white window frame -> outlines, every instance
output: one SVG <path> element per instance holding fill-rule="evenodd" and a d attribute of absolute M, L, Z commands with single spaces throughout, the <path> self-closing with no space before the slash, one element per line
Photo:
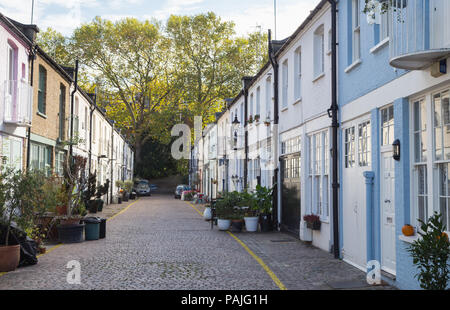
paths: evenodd
<path fill-rule="evenodd" d="M 324 25 L 320 25 L 316 30 L 314 33 L 314 78 L 316 79 L 323 74 L 324 74 L 325 70 L 324 66 L 325 56 L 325 46 L 324 29 Z"/>
<path fill-rule="evenodd" d="M 360 22 L 360 18 L 361 14 L 360 9 L 360 5 L 359 0 L 352 0 L 352 26 L 351 24 L 352 30 L 352 58 L 353 62 L 355 62 L 359 60 L 361 56 L 361 43 Z"/>
<path fill-rule="evenodd" d="M 289 81 L 289 64 L 287 59 L 283 62 L 282 67 L 282 109 L 284 109 L 288 108 L 288 101 Z"/>
<path fill-rule="evenodd" d="M 259 86 L 258 85 L 256 92 L 256 107 L 255 116 L 258 115 L 259 115 L 261 119 L 261 90 Z"/>
<path fill-rule="evenodd" d="M 267 120 L 268 119 L 271 120 L 271 116 L 272 98 L 272 81 L 271 77 L 268 77 L 266 80 L 266 111 L 265 111 Z"/>
<path fill-rule="evenodd" d="M 295 65 L 295 82 L 294 86 L 295 92 L 295 98 L 296 100 L 300 100 L 302 96 L 301 88 L 302 80 L 302 56 L 301 47 L 298 47 L 295 52 L 295 62 L 294 67 Z"/>
<path fill-rule="evenodd" d="M 344 168 L 352 168 L 356 166 L 356 129 L 354 125 L 352 126 L 344 129 Z M 351 139 L 347 139 L 349 138 L 348 133 L 352 134 L 351 135 Z"/>
<path fill-rule="evenodd" d="M 358 137 L 357 136 L 358 143 L 358 161 L 359 167 L 370 167 L 372 158 L 371 157 L 371 121 L 367 120 L 358 124 L 358 133 L 357 131 Z M 361 136 L 361 130 L 363 131 Z"/>

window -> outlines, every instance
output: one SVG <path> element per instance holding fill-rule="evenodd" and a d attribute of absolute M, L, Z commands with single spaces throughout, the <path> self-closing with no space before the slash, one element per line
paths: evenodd
<path fill-rule="evenodd" d="M 331 53 L 332 51 L 332 32 L 331 28 L 328 32 L 328 53 Z"/>
<path fill-rule="evenodd" d="M 17 73 L 16 50 L 16 49 L 9 44 L 8 45 L 8 63 L 7 61 L 8 67 L 8 75 L 7 90 L 7 94 L 11 96 L 15 95 L 14 94 L 14 88 Z"/>
<path fill-rule="evenodd" d="M 262 116 L 261 115 L 261 106 L 260 108 L 261 94 L 260 87 L 258 87 L 256 91 L 256 115 Z"/>
<path fill-rule="evenodd" d="M 294 87 L 295 89 L 295 97 L 297 100 L 301 98 L 301 79 L 302 75 L 301 60 L 301 51 L 300 46 L 295 52 L 295 83 Z"/>
<path fill-rule="evenodd" d="M 314 33 L 314 76 L 317 77 L 324 73 L 324 43 L 325 45 L 324 38 L 324 27 L 322 24 Z"/>
<path fill-rule="evenodd" d="M 381 111 L 382 133 L 382 146 L 392 145 L 394 141 L 394 110 L 393 106 L 391 106 L 382 110 Z"/>
<path fill-rule="evenodd" d="M 22 170 L 22 157 L 23 159 L 22 150 L 22 142 L 15 138 L 8 136 L 0 136 L 1 147 L 0 150 L 0 167 L 8 167 L 13 169 L 17 171 Z"/>
<path fill-rule="evenodd" d="M 254 109 L 253 110 L 254 101 L 254 97 L 253 92 L 250 96 L 249 109 L 249 116 L 250 116 L 254 117 L 254 113 L 253 115 Z"/>
<path fill-rule="evenodd" d="M 45 172 L 47 176 L 50 176 L 52 172 L 52 147 L 39 144 L 31 143 L 31 166 L 33 170 L 40 170 Z"/>
<path fill-rule="evenodd" d="M 328 131 L 324 131 L 308 137 L 310 154 L 309 165 L 310 167 L 307 187 L 310 192 L 310 204 L 312 208 L 312 213 L 319 215 L 322 220 L 327 220 L 329 216 L 329 162 L 329 154 L 328 156 L 329 146 Z"/>
<path fill-rule="evenodd" d="M 73 119 L 73 127 L 74 135 L 77 135 L 79 132 L 79 97 L 75 98 L 74 112 Z"/>
<path fill-rule="evenodd" d="M 349 168 L 354 167 L 355 163 L 355 127 L 351 127 L 346 129 L 345 130 L 345 168 Z"/>
<path fill-rule="evenodd" d="M 271 77 L 270 77 L 266 79 L 266 116 L 270 121 L 271 117 L 271 114 L 270 114 L 272 103 L 272 88 Z"/>
<path fill-rule="evenodd" d="M 61 141 L 65 140 L 65 115 L 66 95 L 66 90 L 65 86 L 61 84 L 60 87 L 59 106 L 59 137 Z"/>
<path fill-rule="evenodd" d="M 46 69 L 42 66 L 40 64 L 39 69 L 39 73 L 38 102 L 38 112 L 45 115 L 46 113 L 46 97 L 47 77 L 47 73 Z"/>
<path fill-rule="evenodd" d="M 96 142 L 96 117 L 97 116 L 93 115 L 93 120 L 92 135 L 92 143 L 95 144 Z"/>
<path fill-rule="evenodd" d="M 64 169 L 65 153 L 63 152 L 58 152 L 56 153 L 55 166 L 55 172 L 59 177 L 63 177 L 64 175 Z"/>
<path fill-rule="evenodd" d="M 433 96 L 434 123 L 435 160 L 438 164 L 439 196 L 439 210 L 443 217 L 443 221 L 449 231 L 450 229 L 450 174 L 449 176 L 450 168 L 450 91 L 446 91 Z"/>
<path fill-rule="evenodd" d="M 283 109 L 288 107 L 288 60 L 286 60 L 283 62 L 282 69 L 282 107 Z"/>
<path fill-rule="evenodd" d="M 370 166 L 371 160 L 371 127 L 370 121 L 366 122 L 358 125 L 358 152 L 359 166 L 362 167 L 366 167 Z"/>
<path fill-rule="evenodd" d="M 360 59 L 360 7 L 359 0 L 352 0 L 352 35 L 353 33 L 352 42 L 353 48 L 352 53 L 353 59 L 352 57 L 353 62 L 354 62 Z"/>
<path fill-rule="evenodd" d="M 380 37 L 379 38 L 379 42 L 380 42 L 389 37 L 389 17 L 391 15 L 386 12 L 386 13 L 381 14 L 381 20 L 379 28 L 379 33 Z"/>

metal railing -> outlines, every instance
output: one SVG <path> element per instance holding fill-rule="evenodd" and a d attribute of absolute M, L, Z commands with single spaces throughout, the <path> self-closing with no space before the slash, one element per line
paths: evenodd
<path fill-rule="evenodd" d="M 8 80 L 4 82 L 2 106 L 4 107 L 4 117 L 3 121 L 6 123 L 15 124 L 19 126 L 31 126 L 32 116 L 33 88 L 25 81 Z"/>
<path fill-rule="evenodd" d="M 396 67 L 407 69 L 421 69 L 441 57 L 445 56 L 450 50 L 450 9 L 450 1 L 446 0 L 385 0 L 380 2 L 388 4 L 389 10 L 384 14 L 389 14 L 390 42 L 390 52 L 391 64 Z"/>

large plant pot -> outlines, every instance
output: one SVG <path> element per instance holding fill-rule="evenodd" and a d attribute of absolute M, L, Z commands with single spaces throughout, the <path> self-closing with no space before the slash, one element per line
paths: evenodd
<path fill-rule="evenodd" d="M 128 202 L 129 200 L 129 194 L 128 193 L 124 193 L 123 196 L 123 202 Z"/>
<path fill-rule="evenodd" d="M 120 196 L 118 199 L 118 204 L 122 204 L 122 199 Z"/>
<path fill-rule="evenodd" d="M 231 232 L 238 233 L 242 231 L 244 223 L 242 220 L 234 220 L 232 221 L 231 222 Z"/>
<path fill-rule="evenodd" d="M 261 214 L 260 217 L 260 221 L 261 231 L 264 232 L 269 232 L 273 230 L 273 227 L 272 218 L 271 214 Z"/>
<path fill-rule="evenodd" d="M 90 201 L 87 203 L 87 207 L 90 214 L 91 213 L 96 214 L 98 211 L 98 205 L 99 205 L 97 201 Z"/>
<path fill-rule="evenodd" d="M 97 205 L 98 209 L 98 212 L 102 212 L 104 207 L 104 201 L 101 199 L 97 199 L 98 207 Z"/>
<path fill-rule="evenodd" d="M 231 224 L 231 220 L 219 219 L 218 220 L 218 227 L 220 231 L 226 231 L 230 229 Z"/>
<path fill-rule="evenodd" d="M 258 226 L 259 218 L 257 217 L 246 217 L 244 218 L 246 229 L 249 232 L 257 232 L 258 230 Z"/>
<path fill-rule="evenodd" d="M 20 260 L 20 245 L 16 245 L 12 246 L 0 246 L 0 272 L 8 272 L 13 271 L 18 267 Z"/>
<path fill-rule="evenodd" d="M 205 210 L 203 214 L 203 217 L 205 221 L 210 221 L 212 218 L 212 211 L 210 207 L 206 207 L 208 208 L 205 208 Z"/>
<path fill-rule="evenodd" d="M 76 243 L 80 243 L 83 242 L 83 232 L 85 225 L 83 224 L 74 224 L 70 225 L 61 225 L 57 226 L 59 239 L 60 242 L 66 244 Z"/>
<path fill-rule="evenodd" d="M 84 220 L 85 226 L 85 239 L 86 241 L 99 240 L 100 238 L 100 226 L 101 220 L 97 218 L 89 218 Z"/>

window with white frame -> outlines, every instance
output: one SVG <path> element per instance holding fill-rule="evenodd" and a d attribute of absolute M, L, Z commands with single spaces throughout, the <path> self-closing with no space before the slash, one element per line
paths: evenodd
<path fill-rule="evenodd" d="M 345 168 L 351 168 L 355 166 L 355 128 L 353 125 L 352 127 L 345 129 L 345 156 L 344 154 L 345 162 Z"/>
<path fill-rule="evenodd" d="M 330 53 L 332 52 L 332 31 L 331 28 L 328 32 L 328 49 L 327 47 L 328 53 Z"/>
<path fill-rule="evenodd" d="M 256 109 L 255 113 L 256 113 L 255 115 L 261 116 L 261 106 L 260 108 L 261 102 L 261 91 L 259 86 L 256 91 Z"/>
<path fill-rule="evenodd" d="M 371 125 L 369 120 L 365 122 L 358 125 L 358 152 L 359 166 L 362 167 L 366 167 L 370 166 L 371 160 Z"/>
<path fill-rule="evenodd" d="M 426 103 L 424 98 L 413 103 L 413 127 L 414 161 L 413 173 L 414 183 L 414 201 L 416 218 L 425 221 L 428 219 L 428 196 L 427 175 L 428 177 L 427 168 L 427 136 L 426 138 L 427 120 Z"/>
<path fill-rule="evenodd" d="M 285 60 L 282 65 L 282 108 L 287 108 L 288 106 L 288 60 Z"/>
<path fill-rule="evenodd" d="M 55 172 L 59 177 L 63 177 L 64 175 L 64 166 L 65 154 L 66 153 L 58 151 L 60 152 L 56 152 L 55 165 Z"/>
<path fill-rule="evenodd" d="M 360 59 L 360 14 L 361 16 L 360 7 L 360 0 L 351 0 L 352 2 L 352 54 L 352 58 L 353 62 L 354 62 Z"/>
<path fill-rule="evenodd" d="M 41 144 L 31 143 L 31 166 L 33 170 L 37 170 L 44 171 L 48 177 L 52 172 L 52 154 L 53 150 L 52 147 L 43 145 Z"/>
<path fill-rule="evenodd" d="M 389 16 L 391 15 L 386 12 L 381 14 L 381 20 L 379 28 L 379 36 L 380 34 L 379 40 L 380 42 L 388 38 L 389 36 L 389 23 L 390 21 Z"/>
<path fill-rule="evenodd" d="M 298 47 L 295 52 L 295 83 L 294 87 L 295 91 L 295 99 L 298 100 L 301 98 L 301 91 L 302 71 L 302 66 L 301 62 L 302 60 L 301 47 Z"/>
<path fill-rule="evenodd" d="M 388 107 L 381 110 L 381 119 L 382 141 L 381 145 L 383 146 L 392 145 L 394 141 L 394 109 L 392 105 Z"/>
<path fill-rule="evenodd" d="M 448 90 L 433 96 L 434 122 L 435 120 L 434 129 L 435 161 L 438 167 L 438 199 L 439 211 L 442 215 L 442 218 L 448 230 L 450 230 L 450 151 L 450 91 Z"/>
<path fill-rule="evenodd" d="M 271 114 L 270 114 L 272 103 L 272 86 L 271 77 L 268 77 L 266 80 L 266 102 L 266 120 L 271 120 Z"/>
<path fill-rule="evenodd" d="M 324 73 L 324 55 L 325 51 L 324 50 L 325 46 L 324 35 L 324 27 L 322 24 L 314 33 L 314 77 L 317 77 Z"/>
<path fill-rule="evenodd" d="M 253 115 L 254 110 L 253 105 L 254 107 L 254 97 L 253 92 L 250 96 L 249 109 L 249 117 L 253 117 L 254 119 L 254 113 Z"/>
<path fill-rule="evenodd" d="M 319 215 L 323 221 L 329 218 L 329 213 L 329 157 L 328 153 L 329 147 L 328 131 L 324 131 L 310 136 L 308 138 L 309 152 L 310 150 L 309 167 L 308 190 L 310 190 L 310 204 L 312 208 L 312 213 Z"/>

